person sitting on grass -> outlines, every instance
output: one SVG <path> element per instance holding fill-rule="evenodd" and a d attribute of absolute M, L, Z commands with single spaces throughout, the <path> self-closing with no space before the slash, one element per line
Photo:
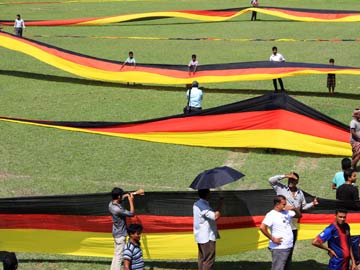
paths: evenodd
<path fill-rule="evenodd" d="M 130 51 L 129 54 L 128 58 L 125 60 L 120 69 L 121 69 L 126 65 L 134 66 L 134 67 L 136 66 L 136 62 L 135 60 L 133 51 Z"/>
<path fill-rule="evenodd" d="M 143 228 L 141 224 L 130 224 L 127 230 L 129 237 L 129 239 L 124 248 L 123 254 L 124 266 L 124 270 L 143 270 L 144 268 L 144 264 L 142 252 L 140 245 L 140 241 L 141 235 Z"/>
<path fill-rule="evenodd" d="M 194 55 L 193 53 L 192 58 L 189 63 L 188 66 L 189 75 L 190 77 L 191 73 L 194 75 L 197 69 L 198 63 L 197 58 L 195 53 Z"/>

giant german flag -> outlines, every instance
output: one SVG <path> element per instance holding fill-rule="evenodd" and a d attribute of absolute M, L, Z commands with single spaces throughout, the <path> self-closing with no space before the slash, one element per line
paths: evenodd
<path fill-rule="evenodd" d="M 110 194 L 86 194 L 80 195 L 33 197 L 0 199 L 0 250 L 9 250 L 17 252 L 36 252 L 58 254 L 111 257 L 113 253 L 113 241 L 111 233 L 112 226 L 108 211 L 108 204 L 111 199 Z M 197 250 L 192 231 L 192 205 L 197 198 L 196 192 L 149 192 L 144 196 L 136 197 L 136 216 L 127 223 L 141 223 L 144 227 L 144 233 L 142 237 L 142 246 L 145 259 L 187 259 L 196 257 Z M 217 255 L 235 254 L 241 252 L 263 248 L 267 246 L 268 240 L 259 233 L 258 227 L 267 212 L 272 209 L 273 190 L 253 190 L 249 191 L 234 191 L 214 192 L 212 199 L 216 202 L 219 196 L 224 196 L 226 205 L 218 224 L 221 237 L 217 245 Z M 302 217 L 299 235 L 299 240 L 313 239 L 325 226 L 334 221 L 334 208 L 348 206 L 342 202 L 319 199 L 320 204 Z M 360 234 L 360 215 L 356 212 L 350 213 L 347 220 L 351 225 L 353 235 Z M 351 207 L 356 208 L 359 203 L 352 203 Z M 308 202 L 314 197 L 307 195 Z"/>
<path fill-rule="evenodd" d="M 126 66 L 121 69 L 121 63 L 119 62 L 96 58 L 69 51 L 32 40 L 17 37 L 13 35 L 2 32 L 0 35 L 0 46 L 12 50 L 26 54 L 52 66 L 70 73 L 92 80 L 116 82 L 130 82 L 150 84 L 183 84 L 191 83 L 195 79 L 202 83 L 209 83 L 239 81 L 250 80 L 267 80 L 282 77 L 310 74 L 325 74 L 329 73 L 340 74 L 349 74 L 360 75 L 360 68 L 341 66 L 334 66 L 321 64 L 299 63 L 285 62 L 281 63 L 269 62 L 270 61 L 204 65 L 200 66 L 195 75 L 189 76 L 187 65 L 138 64 L 137 63 L 136 68 L 132 66 Z"/>
<path fill-rule="evenodd" d="M 181 18 L 200 21 L 207 21 L 211 22 L 218 21 L 226 21 L 249 12 L 253 11 L 272 16 L 291 20 L 309 22 L 355 22 L 360 21 L 360 11 L 348 10 L 328 10 L 276 7 L 267 7 L 266 6 L 256 8 L 252 7 L 248 7 L 214 10 L 190 10 L 168 11 L 161 11 L 111 16 L 96 18 L 87 18 L 56 20 L 26 20 L 26 26 L 79 26 L 100 25 L 139 20 L 145 20 L 165 18 Z M 0 24 L 7 25 L 13 25 L 13 20 L 10 21 L 2 20 Z"/>
<path fill-rule="evenodd" d="M 176 115 L 155 119 L 132 122 L 83 122 L 49 121 L 0 117 L 0 121 L 8 121 L 18 123 L 49 127 L 65 130 L 83 132 L 165 143 L 212 147 L 263 148 L 273 148 L 304 152 L 334 155 L 351 156 L 351 149 L 349 143 L 349 134 L 348 127 L 342 123 L 323 114 L 303 104 L 283 93 L 271 93 L 262 96 L 206 110 L 190 116 Z"/>

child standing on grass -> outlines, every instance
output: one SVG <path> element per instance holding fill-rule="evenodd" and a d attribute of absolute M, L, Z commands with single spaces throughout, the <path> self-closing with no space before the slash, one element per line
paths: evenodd
<path fill-rule="evenodd" d="M 327 77 L 327 86 L 329 93 L 332 93 L 333 94 L 335 89 L 336 83 L 336 78 L 335 74 L 328 74 Z M 329 61 L 330 66 L 331 65 L 334 66 L 334 62 L 335 62 L 333 58 L 329 59 Z"/>
<path fill-rule="evenodd" d="M 194 55 L 193 53 L 192 58 L 188 65 L 189 76 L 191 75 L 191 71 L 193 75 L 194 75 L 197 69 L 198 63 L 197 58 L 195 53 Z"/>
<path fill-rule="evenodd" d="M 144 264 L 142 252 L 140 245 L 140 241 L 141 235 L 143 228 L 141 224 L 130 224 L 127 230 L 129 237 L 129 239 L 124 248 L 123 255 L 124 266 L 124 270 L 143 270 L 144 268 Z"/>

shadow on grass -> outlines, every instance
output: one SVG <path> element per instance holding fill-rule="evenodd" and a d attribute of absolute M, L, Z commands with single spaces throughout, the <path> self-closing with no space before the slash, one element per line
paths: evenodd
<path fill-rule="evenodd" d="M 216 263 L 216 269 L 223 270 L 241 269 L 252 270 L 258 270 L 271 269 L 271 262 L 240 261 L 232 262 L 221 261 Z M 146 261 L 145 264 L 146 269 L 197 269 L 197 262 L 177 262 L 155 261 Z M 62 259 L 58 260 L 54 259 L 22 259 L 19 264 L 34 263 L 68 263 L 102 265 L 110 265 L 111 261 L 81 260 L 74 260 Z M 292 270 L 327 269 L 327 265 L 325 264 L 319 263 L 314 260 L 308 260 L 304 261 L 300 261 L 292 262 L 291 266 Z"/>
<path fill-rule="evenodd" d="M 6 70 L 0 70 L 0 75 L 3 75 L 15 77 L 26 78 L 43 81 L 47 81 L 65 83 L 85 85 L 91 86 L 106 87 L 113 87 L 127 89 L 131 88 L 134 89 L 139 89 L 160 91 L 183 92 L 188 88 L 184 85 L 185 86 L 174 86 L 152 85 L 133 84 L 119 83 L 98 81 L 85 79 L 45 74 L 28 72 L 24 71 Z M 320 92 L 295 90 L 286 92 L 290 95 L 308 96 L 321 97 L 326 97 L 346 99 L 360 99 L 360 94 L 347 93 L 343 93 L 337 92 L 331 95 L 327 92 Z M 233 89 L 229 88 L 225 89 L 200 87 L 205 91 L 209 93 L 220 93 L 243 94 L 247 94 L 262 95 L 267 93 L 272 92 L 272 90 L 260 89 Z"/>

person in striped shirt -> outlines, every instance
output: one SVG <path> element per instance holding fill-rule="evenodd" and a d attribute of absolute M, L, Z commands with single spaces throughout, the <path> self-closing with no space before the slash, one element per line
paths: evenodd
<path fill-rule="evenodd" d="M 124 270 L 143 270 L 144 268 L 144 264 L 142 252 L 140 245 L 140 241 L 141 235 L 143 228 L 141 224 L 130 224 L 127 230 L 129 237 L 129 239 L 124 248 L 123 255 L 124 266 Z"/>

